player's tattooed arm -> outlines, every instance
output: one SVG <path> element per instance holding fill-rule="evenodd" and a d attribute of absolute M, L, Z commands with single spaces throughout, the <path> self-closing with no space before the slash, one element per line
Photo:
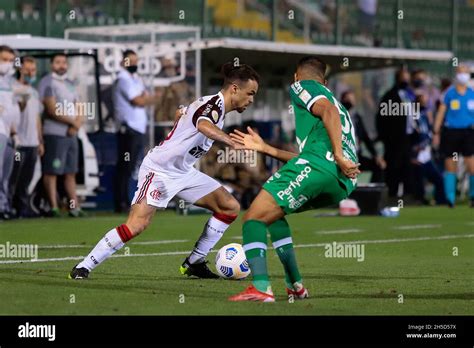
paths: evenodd
<path fill-rule="evenodd" d="M 351 178 L 355 178 L 360 173 L 359 164 L 356 164 L 344 157 L 342 149 L 342 127 L 338 109 L 326 98 L 321 98 L 314 103 L 311 108 L 312 114 L 321 119 L 329 136 L 334 156 L 335 161 L 340 168 L 344 175 Z"/>
<path fill-rule="evenodd" d="M 284 162 L 286 162 L 297 156 L 298 154 L 276 148 L 266 143 L 251 127 L 247 127 L 248 134 L 242 132 L 238 130 L 234 130 L 230 135 L 233 140 L 248 150 L 254 150 L 260 152 Z"/>
<path fill-rule="evenodd" d="M 203 134 L 207 137 L 211 139 L 225 144 L 235 149 L 242 149 L 242 146 L 232 140 L 232 138 L 218 127 L 211 122 L 205 119 L 200 119 L 202 120 L 198 120 L 197 126 L 197 130 Z"/>

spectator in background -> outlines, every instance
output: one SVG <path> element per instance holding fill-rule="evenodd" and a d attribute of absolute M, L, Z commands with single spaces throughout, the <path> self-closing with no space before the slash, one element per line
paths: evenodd
<path fill-rule="evenodd" d="M 417 95 L 416 100 L 419 106 L 420 115 L 414 119 L 414 132 L 410 135 L 411 143 L 411 148 L 410 159 L 413 167 L 415 190 L 415 197 L 418 202 L 426 205 L 430 203 L 425 196 L 425 179 L 433 184 L 435 189 L 434 197 L 436 204 L 444 204 L 446 203 L 443 185 L 443 179 L 441 173 L 436 166 L 432 158 L 431 146 L 432 136 L 432 128 L 429 119 L 427 106 L 428 96 L 422 93 Z"/>
<path fill-rule="evenodd" d="M 355 37 L 355 41 L 364 45 L 369 46 L 374 46 L 374 35 L 376 15 L 377 11 L 377 0 L 358 0 L 357 4 L 359 11 L 358 15 L 359 17 L 359 27 L 361 30 L 361 34 Z"/>
<path fill-rule="evenodd" d="M 39 94 L 32 85 L 36 80 L 36 72 L 37 70 L 35 58 L 29 56 L 21 57 L 21 67 L 17 75 L 19 83 L 21 87 L 21 97 L 20 102 L 21 116 L 18 128 L 18 136 L 20 144 L 17 149 L 17 153 L 20 157 L 15 161 L 13 172 L 10 181 L 10 191 L 12 206 L 17 213 L 18 217 L 31 217 L 33 215 L 29 207 L 29 196 L 28 191 L 29 185 L 33 177 L 34 171 L 38 156 L 42 156 L 44 153 L 41 116 L 44 108 L 39 98 Z"/>
<path fill-rule="evenodd" d="M 405 68 L 399 68 L 395 74 L 395 85 L 388 91 L 384 94 L 379 105 L 379 110 L 376 118 L 376 122 L 379 139 L 384 143 L 384 158 L 387 164 L 385 177 L 388 188 L 389 197 L 393 198 L 398 196 L 399 184 L 403 182 L 403 195 L 413 194 L 412 177 L 410 171 L 410 162 L 409 158 L 410 148 L 409 136 L 413 131 L 413 111 L 411 107 L 415 101 L 415 96 L 409 87 L 410 83 L 410 72 Z"/>
<path fill-rule="evenodd" d="M 79 202 L 76 193 L 76 175 L 78 171 L 79 153 L 79 147 L 77 134 L 82 124 L 82 115 L 78 114 L 77 102 L 78 96 L 75 85 L 67 76 L 68 64 L 67 56 L 61 52 L 52 56 L 51 61 L 51 73 L 42 78 L 38 88 L 40 98 L 44 105 L 44 121 L 43 125 L 44 155 L 42 159 L 43 182 L 51 208 L 50 217 L 60 217 L 60 212 L 57 197 L 57 176 L 64 176 L 64 187 L 68 200 L 69 216 L 74 217 L 84 216 L 85 214 L 80 208 Z"/>
<path fill-rule="evenodd" d="M 456 178 L 458 156 L 462 154 L 469 176 L 469 195 L 471 203 L 471 207 L 474 207 L 474 90 L 468 86 L 470 78 L 470 71 L 468 66 L 464 65 L 459 65 L 456 69 L 455 84 L 449 87 L 439 108 L 435 121 L 433 142 L 434 146 L 440 145 L 440 150 L 445 159 L 444 186 L 446 198 L 450 207 L 454 207 L 456 194 Z M 440 139 L 440 133 L 442 133 L 441 142 Z"/>
<path fill-rule="evenodd" d="M 138 64 L 138 55 L 132 50 L 126 50 L 123 54 L 123 58 L 119 72 L 113 88 L 113 96 L 114 112 L 116 119 L 119 124 L 118 141 L 117 168 L 115 182 L 115 212 L 121 213 L 127 211 L 130 206 L 130 202 L 128 192 L 129 181 L 134 171 L 138 166 L 144 152 L 146 128 L 148 122 L 145 107 L 156 103 L 157 97 L 147 93 L 143 82 L 137 74 Z"/>
<path fill-rule="evenodd" d="M 369 136 L 360 114 L 356 110 L 356 98 L 354 92 L 350 90 L 343 92 L 340 98 L 341 103 L 349 112 L 355 131 L 359 161 L 361 165 L 360 168 L 363 171 L 367 170 L 372 171 L 371 182 L 383 182 L 383 172 L 386 167 L 386 163 L 382 156 L 378 155 L 373 141 Z M 371 158 L 365 157 L 362 153 L 361 144 L 363 143 L 371 155 Z"/>
<path fill-rule="evenodd" d="M 168 86 L 155 88 L 155 92 L 157 96 L 157 100 L 155 104 L 155 122 L 159 123 L 161 122 L 174 121 L 175 112 L 177 107 L 181 105 L 188 105 L 192 100 L 194 96 L 194 91 L 186 80 L 181 80 L 183 81 L 173 82 Z M 162 62 L 164 78 L 172 78 L 178 76 L 178 63 L 173 53 L 172 55 L 165 56 Z M 164 136 L 171 131 L 172 125 L 164 127 L 162 124 L 156 127 L 155 136 L 155 143 L 163 140 Z"/>
<path fill-rule="evenodd" d="M 20 117 L 20 110 L 17 97 L 14 92 L 15 81 L 12 75 L 15 73 L 14 66 L 15 54 L 12 48 L 2 45 L 0 48 L 0 219 L 9 220 L 12 216 L 9 201 L 9 180 L 13 168 L 14 158 L 14 149 L 18 144 L 18 138 L 16 132 L 16 126 Z"/>
<path fill-rule="evenodd" d="M 438 89 L 434 85 L 431 78 L 427 72 L 423 69 L 415 69 L 411 75 L 412 87 L 416 95 L 423 94 L 423 98 L 425 107 L 425 112 L 431 127 L 434 123 L 434 113 L 437 107 L 437 100 L 439 99 L 440 93 Z"/>

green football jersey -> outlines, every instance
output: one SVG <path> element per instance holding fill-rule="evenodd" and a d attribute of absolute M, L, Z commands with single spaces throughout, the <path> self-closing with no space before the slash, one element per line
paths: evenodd
<path fill-rule="evenodd" d="M 314 116 L 311 112 L 311 108 L 316 101 L 322 98 L 326 98 L 338 109 L 342 127 L 342 144 L 343 156 L 358 164 L 355 136 L 355 131 L 348 112 L 344 106 L 336 99 L 331 91 L 325 86 L 314 80 L 303 80 L 292 84 L 290 90 L 290 97 L 295 117 L 296 131 L 296 138 L 301 156 L 311 158 L 316 161 L 321 168 L 332 173 L 342 182 L 343 182 L 348 190 L 352 191 L 356 184 L 356 179 L 349 179 L 342 173 L 335 163 L 330 138 L 321 118 Z"/>

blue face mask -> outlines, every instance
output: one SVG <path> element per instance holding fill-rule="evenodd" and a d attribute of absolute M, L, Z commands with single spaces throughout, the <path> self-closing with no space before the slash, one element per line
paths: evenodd
<path fill-rule="evenodd" d="M 25 76 L 24 78 L 25 82 L 31 85 L 35 83 L 34 82 L 36 81 L 36 76 Z"/>

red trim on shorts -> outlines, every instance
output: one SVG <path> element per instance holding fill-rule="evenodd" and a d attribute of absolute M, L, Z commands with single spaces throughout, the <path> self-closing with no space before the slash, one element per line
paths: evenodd
<path fill-rule="evenodd" d="M 144 183 L 143 184 L 138 197 L 137 198 L 136 203 L 140 203 L 140 202 L 146 195 L 149 187 L 154 176 L 154 173 L 150 172 L 147 176 L 147 177 Z"/>
<path fill-rule="evenodd" d="M 230 225 L 237 217 L 239 215 L 231 215 L 219 213 L 215 213 L 214 212 L 213 217 L 225 223 Z"/>
<path fill-rule="evenodd" d="M 125 224 L 119 225 L 116 229 L 123 243 L 125 243 L 134 237 L 130 230 L 129 229 Z"/>

